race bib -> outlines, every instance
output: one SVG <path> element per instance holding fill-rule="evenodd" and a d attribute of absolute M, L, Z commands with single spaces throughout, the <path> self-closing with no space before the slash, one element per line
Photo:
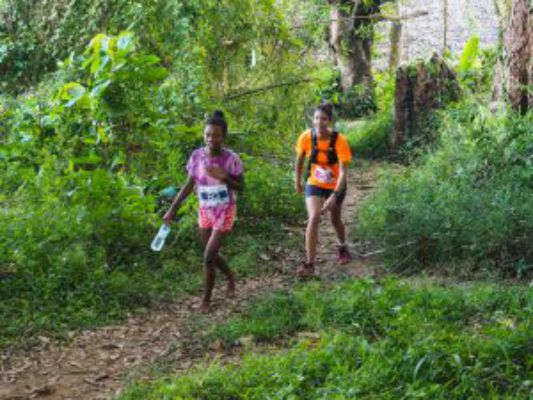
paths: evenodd
<path fill-rule="evenodd" d="M 200 206 L 205 207 L 212 207 L 227 204 L 230 202 L 228 187 L 225 185 L 215 185 L 211 186 L 198 186 L 198 195 Z"/>
<path fill-rule="evenodd" d="M 313 175 L 314 177 L 318 182 L 323 183 L 329 184 L 334 182 L 333 171 L 329 168 L 324 168 L 320 166 L 317 165 L 314 170 Z"/>

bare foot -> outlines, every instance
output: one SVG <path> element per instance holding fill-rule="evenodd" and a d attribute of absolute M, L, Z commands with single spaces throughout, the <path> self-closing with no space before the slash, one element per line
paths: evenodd
<path fill-rule="evenodd" d="M 299 279 L 304 280 L 313 278 L 315 275 L 314 265 L 312 263 L 308 263 L 304 262 L 301 266 L 298 267 L 296 271 L 296 275 Z"/>
<path fill-rule="evenodd" d="M 203 301 L 200 306 L 199 308 L 199 312 L 202 314 L 209 314 L 211 310 L 210 303 L 210 302 Z"/>
<path fill-rule="evenodd" d="M 226 277 L 227 279 L 227 293 L 228 297 L 233 298 L 237 297 L 236 296 L 236 288 L 235 290 L 236 284 L 236 274 L 232 271 L 230 271 Z"/>

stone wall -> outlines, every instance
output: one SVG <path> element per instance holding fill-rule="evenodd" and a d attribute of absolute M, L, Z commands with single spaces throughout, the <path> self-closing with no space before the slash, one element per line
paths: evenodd
<path fill-rule="evenodd" d="M 420 57 L 425 58 L 431 56 L 434 51 L 442 55 L 444 47 L 444 0 L 398 0 L 400 4 L 400 15 L 408 15 L 418 11 L 428 11 L 427 15 L 409 19 L 402 21 L 402 35 L 400 53 L 400 63 L 405 63 Z M 453 53 L 460 53 L 469 37 L 475 34 L 479 36 L 481 47 L 491 46 L 497 43 L 499 29 L 497 12 L 493 0 L 448 0 L 447 21 L 447 28 L 446 32 L 447 46 Z M 376 47 L 377 54 L 373 65 L 378 69 L 387 68 L 390 44 L 389 40 L 390 22 L 383 22 L 378 24 L 378 31 L 381 37 Z"/>

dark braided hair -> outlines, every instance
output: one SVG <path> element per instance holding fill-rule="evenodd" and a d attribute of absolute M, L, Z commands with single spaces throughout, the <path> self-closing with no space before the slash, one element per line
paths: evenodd
<path fill-rule="evenodd" d="M 226 136 L 228 128 L 227 127 L 227 123 L 225 119 L 223 111 L 217 109 L 213 112 L 212 116 L 207 119 L 206 125 L 212 125 L 219 126 L 222 130 L 224 136 Z"/>

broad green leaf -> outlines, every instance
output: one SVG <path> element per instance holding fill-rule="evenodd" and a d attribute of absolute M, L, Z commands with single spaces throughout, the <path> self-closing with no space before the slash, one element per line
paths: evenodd
<path fill-rule="evenodd" d="M 478 36 L 471 36 L 468 40 L 462 53 L 459 64 L 460 71 L 466 72 L 471 70 L 476 67 L 479 52 L 479 48 L 480 40 Z"/>
<path fill-rule="evenodd" d="M 167 77 L 168 73 L 168 72 L 165 68 L 161 67 L 155 67 L 151 68 L 148 68 L 143 71 L 139 74 L 139 78 L 140 78 L 145 82 L 150 82 L 159 81 Z"/>
<path fill-rule="evenodd" d="M 124 31 L 119 34 L 117 38 L 116 46 L 119 53 L 124 54 L 128 53 L 134 43 L 134 35 L 132 32 Z"/>
<path fill-rule="evenodd" d="M 74 164 L 97 164 L 101 162 L 102 158 L 99 156 L 93 153 L 89 153 L 88 155 L 80 157 L 77 157 L 72 160 Z"/>
<path fill-rule="evenodd" d="M 111 80 L 106 80 L 94 86 L 90 93 L 91 97 L 99 97 L 111 83 Z"/>

